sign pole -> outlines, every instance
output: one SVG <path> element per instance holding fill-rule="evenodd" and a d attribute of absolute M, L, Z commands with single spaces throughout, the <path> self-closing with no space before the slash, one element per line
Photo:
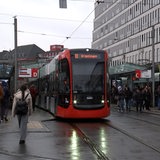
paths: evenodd
<path fill-rule="evenodd" d="M 155 36 L 155 29 L 153 25 L 152 28 L 152 107 L 155 107 L 155 65 L 154 67 L 155 63 L 155 48 L 154 44 Z"/>
<path fill-rule="evenodd" d="M 14 44 L 15 50 L 14 57 L 15 71 L 15 75 L 14 78 L 15 76 L 14 83 L 14 92 L 18 91 L 17 90 L 17 19 L 15 15 L 14 20 Z"/>

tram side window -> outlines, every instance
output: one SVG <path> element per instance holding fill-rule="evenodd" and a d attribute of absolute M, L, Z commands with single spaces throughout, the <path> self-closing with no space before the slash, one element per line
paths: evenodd
<path fill-rule="evenodd" d="M 64 60 L 59 61 L 59 89 L 60 93 L 69 93 L 69 87 L 70 89 L 69 82 L 69 65 L 67 59 L 62 59 Z"/>
<path fill-rule="evenodd" d="M 54 90 L 54 74 L 52 72 L 49 78 L 49 94 L 53 94 L 52 93 Z"/>

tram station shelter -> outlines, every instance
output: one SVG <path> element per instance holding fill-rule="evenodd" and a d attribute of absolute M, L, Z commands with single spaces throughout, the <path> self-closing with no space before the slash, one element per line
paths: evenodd
<path fill-rule="evenodd" d="M 138 70 L 143 71 L 151 69 L 150 66 L 141 65 L 130 63 L 125 63 L 120 65 L 114 66 L 110 66 L 109 71 L 111 83 L 111 87 L 112 86 L 114 82 L 117 86 L 119 85 L 123 85 L 127 84 L 132 90 L 135 85 L 141 85 L 145 83 L 149 83 L 151 80 L 151 78 L 143 78 L 137 79 L 135 76 L 135 71 Z"/>

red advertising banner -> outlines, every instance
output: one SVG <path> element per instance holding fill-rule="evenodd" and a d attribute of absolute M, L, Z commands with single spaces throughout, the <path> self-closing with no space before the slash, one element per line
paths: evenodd
<path fill-rule="evenodd" d="M 135 70 L 135 77 L 139 79 L 140 77 L 141 79 L 141 70 Z"/>
<path fill-rule="evenodd" d="M 32 68 L 31 73 L 31 77 L 33 78 L 37 78 L 38 76 L 38 68 Z"/>

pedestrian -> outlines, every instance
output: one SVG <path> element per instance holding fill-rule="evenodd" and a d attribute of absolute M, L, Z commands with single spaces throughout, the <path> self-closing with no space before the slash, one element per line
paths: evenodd
<path fill-rule="evenodd" d="M 118 92 L 119 102 L 118 101 L 119 106 L 119 110 L 120 112 L 124 112 L 124 99 L 125 101 L 124 96 L 124 91 L 122 87 L 123 86 L 119 86 L 118 88 Z"/>
<path fill-rule="evenodd" d="M 23 85 L 22 85 L 18 91 L 14 94 L 14 97 L 12 107 L 12 116 L 15 117 L 16 113 L 16 105 L 17 101 L 21 100 L 21 99 L 26 97 L 25 101 L 27 102 L 28 108 L 28 113 L 24 115 L 21 115 L 17 114 L 18 121 L 20 130 L 20 139 L 19 144 L 24 144 L 25 142 L 25 140 L 27 135 L 27 131 L 28 115 L 29 117 L 32 113 L 32 98 L 29 90 L 25 84 Z"/>
<path fill-rule="evenodd" d="M 1 117 L 0 124 L 3 120 L 4 111 L 2 106 L 3 96 L 4 95 L 2 85 L 0 82 L 0 115 Z"/>
<path fill-rule="evenodd" d="M 35 85 L 33 84 L 32 84 L 29 89 L 30 91 L 30 93 L 32 97 L 32 101 L 33 111 L 35 111 L 35 106 L 36 98 L 38 94 L 38 91 Z"/>
<path fill-rule="evenodd" d="M 130 89 L 127 85 L 126 85 L 124 89 L 124 94 L 126 107 L 126 111 L 130 111 L 131 107 L 131 105 L 132 93 Z"/>
<path fill-rule="evenodd" d="M 136 109 L 137 113 L 138 111 L 142 112 L 143 98 L 143 96 L 142 89 L 138 87 L 135 92 L 134 98 L 135 102 Z"/>
<path fill-rule="evenodd" d="M 157 100 L 158 102 L 157 101 L 158 109 L 159 111 L 160 109 L 160 84 L 157 89 Z"/>
<path fill-rule="evenodd" d="M 3 120 L 8 121 L 8 117 L 7 119 L 8 114 L 10 99 L 10 93 L 7 82 L 3 81 L 2 82 L 3 93 L 2 108 L 3 112 L 2 116 Z"/>
<path fill-rule="evenodd" d="M 111 103 L 116 104 L 118 100 L 118 91 L 117 87 L 113 85 L 111 89 Z"/>
<path fill-rule="evenodd" d="M 151 102 L 150 104 L 151 98 L 151 94 L 150 90 L 148 86 L 145 86 L 143 94 L 144 95 L 145 105 L 146 110 L 150 110 L 150 108 Z"/>

